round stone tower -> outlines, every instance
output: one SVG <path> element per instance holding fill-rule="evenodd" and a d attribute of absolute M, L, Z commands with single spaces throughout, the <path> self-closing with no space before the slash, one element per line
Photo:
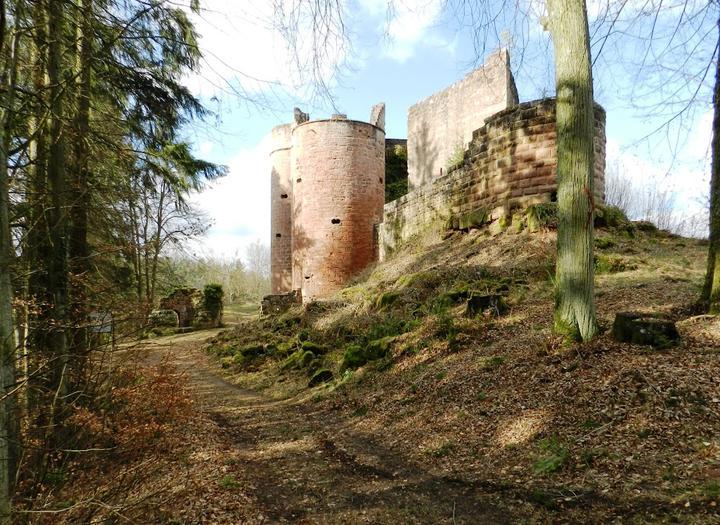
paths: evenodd
<path fill-rule="evenodd" d="M 271 178 L 271 288 L 273 294 L 288 293 L 292 288 L 292 192 L 290 161 L 291 136 L 292 128 L 290 124 L 283 124 L 272 129 L 271 138 L 271 151 L 270 155 L 272 167 Z"/>
<path fill-rule="evenodd" d="M 330 119 L 305 122 L 298 125 L 292 131 L 291 166 L 293 203 L 292 218 L 293 230 L 292 239 L 293 289 L 301 289 L 303 302 L 328 296 L 346 285 L 348 281 L 378 258 L 377 225 L 383 221 L 385 158 L 385 134 L 383 129 L 373 124 L 345 119 L 345 115 L 337 115 Z"/>

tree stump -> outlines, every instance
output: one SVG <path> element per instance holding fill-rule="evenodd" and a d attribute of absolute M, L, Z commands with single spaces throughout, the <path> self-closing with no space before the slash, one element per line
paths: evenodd
<path fill-rule="evenodd" d="M 479 295 L 471 294 L 467 301 L 465 315 L 468 317 L 474 317 L 487 311 L 495 315 L 500 315 L 506 311 L 507 307 L 501 295 L 495 294 Z"/>
<path fill-rule="evenodd" d="M 652 346 L 656 348 L 666 348 L 679 342 L 680 336 L 674 322 L 654 314 L 635 312 L 621 312 L 616 314 L 613 326 L 613 337 L 620 342 Z"/>

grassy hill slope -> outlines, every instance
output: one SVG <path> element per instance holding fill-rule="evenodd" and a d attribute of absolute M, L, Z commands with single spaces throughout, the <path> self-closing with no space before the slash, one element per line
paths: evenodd
<path fill-rule="evenodd" d="M 350 422 L 337 431 L 382 438 L 388 451 L 401 450 L 430 471 L 479 491 L 491 492 L 515 503 L 514 511 L 530 522 L 607 522 L 622 516 L 622 523 L 720 523 L 720 321 L 694 312 L 702 281 L 706 251 L 704 242 L 670 235 L 644 223 L 631 223 L 616 214 L 607 213 L 596 233 L 598 314 L 602 327 L 610 328 L 615 312 L 633 310 L 663 313 L 678 322 L 683 342 L 674 348 L 662 350 L 614 342 L 608 330 L 589 344 L 567 344 L 552 334 L 552 297 L 555 236 L 550 218 L 543 227 L 497 230 L 491 227 L 453 235 L 432 247 L 409 246 L 369 271 L 332 300 L 295 309 L 277 317 L 248 321 L 216 338 L 207 349 L 221 360 L 230 381 L 277 398 L 294 398 L 295 403 L 310 403 L 330 417 L 335 414 Z M 502 303 L 476 316 L 466 316 L 466 298 L 478 294 L 502 295 Z M 369 463 L 382 461 L 376 456 L 364 458 Z"/>

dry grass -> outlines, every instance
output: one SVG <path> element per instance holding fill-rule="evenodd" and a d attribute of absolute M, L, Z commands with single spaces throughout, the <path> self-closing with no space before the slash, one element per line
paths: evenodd
<path fill-rule="evenodd" d="M 372 269 L 325 306 L 285 315 L 297 318 L 299 324 L 279 331 L 277 321 L 260 321 L 260 334 L 287 339 L 303 328 L 332 349 L 326 366 L 336 366 L 344 343 L 390 316 L 420 319 L 416 326 L 394 343 L 391 359 L 368 365 L 316 391 L 315 401 L 336 418 L 349 418 L 342 431 L 371 440 L 383 435 L 383 446 L 439 474 L 458 477 L 470 483 L 491 483 L 528 504 L 526 520 L 569 522 L 604 521 L 619 515 L 640 522 L 679 521 L 701 523 L 717 520 L 715 487 L 720 471 L 720 387 L 717 380 L 720 361 L 719 321 L 713 318 L 690 319 L 703 277 L 705 248 L 701 241 L 684 239 L 661 232 L 637 231 L 632 238 L 620 230 L 603 230 L 601 255 L 620 257 L 633 270 L 597 275 L 597 301 L 600 323 L 607 329 L 617 311 L 638 309 L 665 313 L 678 321 L 684 339 L 679 347 L 663 352 L 617 343 L 606 332 L 590 344 L 566 345 L 551 334 L 554 232 L 489 235 L 485 230 L 459 235 L 422 251 L 409 249 Z M 418 317 L 417 308 L 466 283 L 474 287 L 506 282 L 510 311 L 502 317 L 461 318 L 460 306 L 438 315 L 428 310 Z M 276 359 L 258 361 L 250 374 L 238 370 L 235 379 L 276 395 L 302 392 L 306 378 L 302 373 L 282 371 Z M 445 314 L 451 317 L 459 334 L 452 343 L 438 336 L 437 325 Z"/>

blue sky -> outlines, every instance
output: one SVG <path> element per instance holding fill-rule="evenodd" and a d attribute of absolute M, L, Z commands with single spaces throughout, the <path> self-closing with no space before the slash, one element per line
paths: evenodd
<path fill-rule="evenodd" d="M 242 256 L 247 245 L 257 239 L 269 242 L 269 171 L 267 134 L 273 126 L 292 120 L 292 108 L 297 105 L 317 119 L 339 111 L 357 120 L 367 120 L 372 104 L 382 101 L 386 103 L 388 137 L 405 138 L 407 107 L 465 76 L 486 55 L 501 44 L 509 48 L 521 102 L 553 94 L 552 49 L 536 18 L 543 14 L 543 4 L 532 0 L 520 5 L 531 15 L 519 25 L 513 12 L 500 18 L 482 50 L 476 52 L 470 27 L 474 21 L 443 9 L 444 0 L 395 0 L 393 16 L 387 19 L 387 0 L 354 0 L 345 4 L 350 49 L 339 39 L 329 46 L 320 70 L 329 81 L 332 100 L 317 96 L 307 78 L 295 67 L 307 57 L 309 31 L 301 31 L 297 55 L 288 54 L 286 43 L 274 26 L 277 21 L 267 0 L 204 0 L 202 14 L 195 19 L 205 57 L 202 70 L 188 79 L 188 84 L 217 115 L 186 130 L 199 156 L 229 166 L 229 174 L 193 199 L 214 222 L 205 239 L 193 247 L 195 255 Z M 625 26 L 630 36 L 607 39 L 594 69 L 596 99 L 607 108 L 608 159 L 619 163 L 640 182 L 672 187 L 679 213 L 700 213 L 708 181 L 711 111 L 710 98 L 704 90 L 698 96 L 706 102 L 696 105 L 683 123 L 681 133 L 660 133 L 643 142 L 638 140 L 663 123 L 675 106 L 651 107 L 677 85 L 681 94 L 693 89 L 700 66 L 687 67 L 681 74 L 669 73 L 674 58 L 683 56 L 683 49 L 673 48 L 671 53 L 660 54 L 664 47 L 651 50 L 664 68 L 656 73 L 651 69 L 640 78 L 635 75 L 647 53 L 640 38 L 648 28 L 648 16 L 641 22 Z M 690 44 L 698 44 L 699 63 L 710 60 L 718 36 L 695 32 L 688 37 Z M 670 33 L 679 11 L 664 6 L 655 28 L 657 34 Z M 593 49 L 597 55 L 607 24 L 594 23 Z M 610 3 L 589 3 L 591 20 L 601 19 Z M 640 7 L 652 12 L 652 0 L 629 0 Z M 712 87 L 712 69 L 704 84 Z M 692 20 L 704 31 L 705 21 Z"/>

